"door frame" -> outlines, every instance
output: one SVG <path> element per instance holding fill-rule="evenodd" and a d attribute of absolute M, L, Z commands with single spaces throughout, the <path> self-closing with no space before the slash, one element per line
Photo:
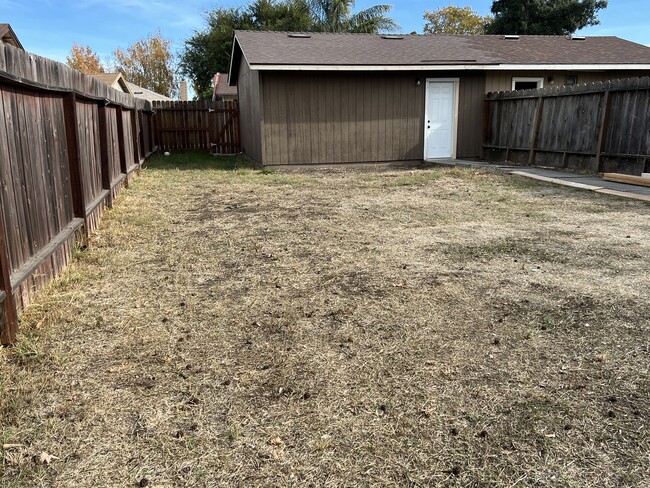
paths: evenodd
<path fill-rule="evenodd" d="M 460 78 L 456 77 L 457 78 L 426 78 L 425 83 L 425 102 L 423 124 L 424 139 L 423 142 L 423 158 L 426 162 L 427 148 L 427 129 L 426 118 L 428 114 L 429 100 L 429 92 L 428 87 L 430 82 L 438 82 L 453 83 L 453 111 L 452 144 L 451 159 L 456 159 L 457 150 L 459 107 L 459 90 Z"/>

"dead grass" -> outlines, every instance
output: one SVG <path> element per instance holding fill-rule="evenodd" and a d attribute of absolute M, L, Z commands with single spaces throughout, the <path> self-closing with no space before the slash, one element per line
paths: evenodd
<path fill-rule="evenodd" d="M 646 486 L 650 481 L 648 296 L 650 285 L 650 213 L 647 205 L 474 170 L 441 169 L 386 171 L 334 170 L 282 173 L 256 171 L 237 159 L 195 162 L 191 154 L 155 160 L 107 214 L 92 244 L 38 302 L 24 312 L 21 340 L 0 365 L 0 411 L 3 452 L 0 476 L 2 486 L 377 486 Z M 58 456 L 48 464 L 37 462 L 41 452 Z"/>

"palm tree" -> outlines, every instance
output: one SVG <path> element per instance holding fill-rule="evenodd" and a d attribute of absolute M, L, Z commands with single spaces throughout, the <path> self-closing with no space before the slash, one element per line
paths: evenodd
<path fill-rule="evenodd" d="M 314 18 L 314 29 L 329 32 L 350 32 L 373 33 L 395 30 L 399 27 L 391 18 L 386 15 L 391 9 L 391 5 L 377 5 L 352 14 L 355 0 L 306 0 Z"/>

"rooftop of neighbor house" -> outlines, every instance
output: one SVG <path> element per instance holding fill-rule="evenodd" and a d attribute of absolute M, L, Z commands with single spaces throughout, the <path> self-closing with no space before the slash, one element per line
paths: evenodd
<path fill-rule="evenodd" d="M 237 86 L 230 86 L 229 81 L 229 74 L 221 74 L 217 87 L 215 87 L 215 94 L 218 96 L 228 96 L 237 95 Z"/>
<path fill-rule="evenodd" d="M 129 88 L 134 97 L 151 101 L 172 101 L 172 98 L 166 96 L 158 93 L 154 91 L 144 88 L 128 81 L 126 82 Z"/>
<path fill-rule="evenodd" d="M 0 42 L 6 43 L 14 46 L 20 49 L 24 49 L 18 38 L 12 28 L 10 24 L 6 23 L 0 23 Z"/>
<path fill-rule="evenodd" d="M 100 81 L 109 85 L 111 85 L 117 80 L 121 77 L 121 73 L 117 72 L 113 73 L 103 73 L 91 74 L 92 77 Z"/>
<path fill-rule="evenodd" d="M 523 35 L 519 36 L 489 35 L 400 35 L 329 33 L 301 33 L 236 30 L 233 51 L 235 59 L 243 52 L 249 65 L 350 66 L 416 66 L 421 67 L 441 65 L 486 66 L 511 65 L 628 65 L 650 65 L 650 47 L 612 36 L 595 37 Z"/>

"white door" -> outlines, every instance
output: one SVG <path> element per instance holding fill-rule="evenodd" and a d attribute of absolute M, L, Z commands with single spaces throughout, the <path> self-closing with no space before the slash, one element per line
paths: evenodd
<path fill-rule="evenodd" d="M 455 136 L 454 132 L 455 126 L 455 83 L 451 81 L 435 81 L 427 81 L 426 94 L 425 135 L 425 159 L 453 158 L 454 154 L 453 148 Z"/>

